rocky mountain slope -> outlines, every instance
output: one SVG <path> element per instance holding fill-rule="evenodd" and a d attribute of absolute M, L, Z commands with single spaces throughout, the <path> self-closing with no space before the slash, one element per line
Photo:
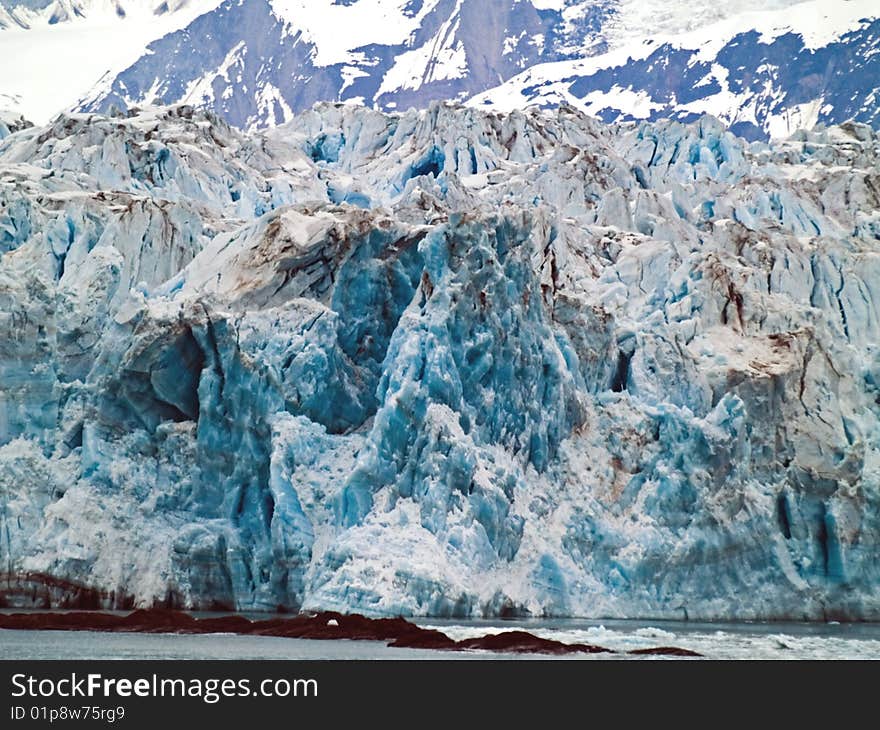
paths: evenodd
<path fill-rule="evenodd" d="M 821 129 L 775 144 L 745 143 L 713 118 L 606 126 L 570 107 L 501 114 L 443 104 L 401 115 L 323 103 L 267 133 L 245 135 L 211 114 L 182 105 L 115 116 L 63 115 L 49 126 L 19 129 L 0 141 L 0 556 L 8 603 L 151 605 L 261 609 L 314 607 L 393 614 L 643 616 L 727 618 L 879 618 L 880 432 L 880 186 L 878 133 L 859 123 Z"/>
<path fill-rule="evenodd" d="M 15 108 L 40 124 L 66 108 L 107 113 L 111 108 L 182 102 L 211 109 L 239 128 L 250 130 L 281 124 L 320 101 L 349 101 L 389 111 L 425 107 L 433 100 L 455 100 L 502 111 L 534 105 L 554 107 L 564 102 L 607 122 L 667 118 L 690 122 L 709 112 L 749 139 L 784 138 L 800 128 L 857 120 L 877 127 L 880 68 L 880 13 L 874 0 L 741 0 L 725 3 L 697 0 L 686 3 L 627 0 L 197 0 L 170 2 L 141 0 L 0 0 L 0 54 L 18 60 L 7 69 L 0 67 L 0 95 L 19 97 Z"/>
<path fill-rule="evenodd" d="M 690 122 L 707 113 L 717 116 L 737 134 L 751 139 L 786 138 L 800 129 L 810 129 L 817 123 L 832 124 L 854 119 L 876 127 L 880 124 L 880 18 L 872 2 L 824 2 L 820 0 L 780 9 L 760 8 L 676 35 L 650 35 L 594 57 L 534 65 L 501 85 L 477 96 L 471 103 L 504 110 L 523 107 L 524 102 L 546 106 L 568 103 L 605 120 L 671 118 Z"/>

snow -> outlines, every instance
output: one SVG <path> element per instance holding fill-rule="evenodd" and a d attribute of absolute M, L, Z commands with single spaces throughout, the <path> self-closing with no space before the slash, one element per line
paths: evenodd
<path fill-rule="evenodd" d="M 811 102 L 795 105 L 786 109 L 784 113 L 768 117 L 768 128 L 772 138 L 787 138 L 799 129 L 811 129 L 816 125 L 824 100 L 820 98 Z"/>
<path fill-rule="evenodd" d="M 650 118 L 652 111 L 662 109 L 662 105 L 653 103 L 649 95 L 643 91 L 638 92 L 615 85 L 608 93 L 598 90 L 591 92 L 581 99 L 580 104 L 585 112 L 595 116 L 603 109 L 609 108 L 622 111 L 632 117 L 642 119 Z"/>
<path fill-rule="evenodd" d="M 787 91 L 780 83 L 781 70 L 763 64 L 754 69 L 755 78 L 765 78 L 763 90 L 731 91 L 733 81 L 744 85 L 740 69 L 728 68 L 717 62 L 720 51 L 733 51 L 739 42 L 734 38 L 749 31 L 757 31 L 759 42 L 767 44 L 788 33 L 799 35 L 805 55 L 838 40 L 843 34 L 865 27 L 876 15 L 876 4 L 865 0 L 841 3 L 824 0 L 797 2 L 757 3 L 706 4 L 682 14 L 678 5 L 667 3 L 665 11 L 651 3 L 633 5 L 625 3 L 607 26 L 609 51 L 587 58 L 536 64 L 501 84 L 472 97 L 467 103 L 475 107 L 490 107 L 506 111 L 532 104 L 551 105 L 566 103 L 607 120 L 653 118 L 660 115 L 714 114 L 730 125 L 741 121 L 762 129 L 772 138 L 785 138 L 800 128 L 811 129 L 823 115 L 833 113 L 835 107 L 820 96 L 812 101 L 792 105 L 786 102 Z M 633 75 L 636 62 L 669 63 L 669 55 L 654 60 L 653 54 L 661 47 L 689 52 L 688 68 L 704 63 L 711 66 L 710 74 L 682 91 L 689 95 L 695 90 L 717 84 L 721 90 L 685 103 L 677 102 L 673 92 L 671 101 L 654 101 Z M 593 79 L 612 69 L 621 80 L 610 89 L 592 88 Z M 656 14 L 656 31 L 644 34 L 648 16 Z M 573 93 L 575 79 L 581 79 L 584 93 Z M 648 75 L 655 72 L 651 66 L 636 73 Z M 672 92 L 672 83 L 659 90 L 666 95 Z M 870 114 L 870 103 L 863 108 Z"/>
<path fill-rule="evenodd" d="M 859 27 L 861 19 L 876 16 L 877 8 L 873 0 L 848 0 L 844 3 L 833 0 L 735 0 L 722 3 L 706 0 L 683 3 L 672 3 L 659 0 L 623 0 L 609 24 L 609 40 L 612 48 L 645 41 L 644 28 L 654 28 L 651 38 L 658 44 L 676 37 L 682 48 L 704 48 L 704 58 L 709 59 L 735 35 L 745 28 L 754 28 L 760 31 L 764 42 L 788 32 L 802 34 L 809 48 L 820 47 L 842 34 Z"/>
<path fill-rule="evenodd" d="M 35 123 L 45 123 L 58 112 L 71 108 L 103 77 L 111 77 L 136 61 L 150 42 L 172 31 L 185 26 L 195 17 L 217 6 L 220 0 L 198 0 L 187 4 L 179 11 L 158 16 L 146 12 L 121 18 L 105 13 L 71 22 L 36 26 L 30 29 L 13 28 L 0 31 L 0 57 L 15 61 L 0 64 L 0 87 L 4 94 L 17 96 L 16 110 Z"/>
<path fill-rule="evenodd" d="M 405 0 L 360 0 L 350 5 L 337 4 L 334 0 L 272 0 L 272 5 L 276 13 L 290 24 L 292 29 L 303 32 L 308 40 L 315 44 L 317 51 L 314 61 L 315 65 L 324 66 L 353 61 L 352 49 L 371 44 L 397 45 L 405 42 L 419 26 L 421 21 L 437 4 L 439 0 L 426 0 L 416 15 L 410 18 L 403 11 L 409 3 Z"/>
<path fill-rule="evenodd" d="M 29 28 L 58 24 L 84 25 L 95 21 L 101 22 L 116 21 L 123 18 L 147 21 L 157 15 L 170 14 L 192 5 L 191 0 L 61 0 L 32 3 L 27 0 L 7 0 L 5 8 L 0 8 L 0 27 L 18 27 Z"/>
<path fill-rule="evenodd" d="M 319 100 L 361 102 L 384 109 L 424 108 L 432 99 L 449 98 L 506 111 L 533 105 L 569 104 L 610 121 L 665 117 L 685 119 L 711 112 L 751 139 L 786 136 L 799 124 L 839 122 L 852 118 L 875 124 L 877 113 L 870 86 L 877 44 L 863 27 L 865 19 L 877 21 L 876 3 L 869 0 L 786 0 L 680 3 L 622 0 L 607 5 L 586 1 L 502 2 L 485 34 L 473 28 L 480 9 L 476 0 L 429 0 L 414 6 L 407 0 L 360 0 L 351 4 L 326 0 L 255 0 L 244 5 L 216 0 L 172 3 L 171 11 L 156 17 L 154 0 L 124 2 L 125 18 L 119 18 L 110 0 L 74 0 L 83 14 L 49 25 L 49 11 L 14 10 L 32 27 L 0 30 L 0 53 L 16 60 L 0 69 L 0 103 L 41 124 L 65 108 L 95 111 L 160 102 L 187 102 L 212 108 L 245 130 L 280 124 Z M 757 38 L 771 56 L 788 53 L 792 62 L 751 68 Z M 819 79 L 843 64 L 849 74 L 822 89 Z M 687 55 L 687 68 L 665 76 L 653 62 L 678 64 Z M 203 53 L 193 54 L 191 32 L 211 37 Z M 842 34 L 861 29 L 864 35 L 850 39 L 848 48 L 832 46 Z M 690 68 L 701 75 L 704 63 L 713 69 L 703 80 L 682 80 Z M 829 48 L 834 57 L 817 70 L 816 53 Z M 804 91 L 819 86 L 815 100 L 803 99 Z M 208 13 L 198 27 L 189 23 L 201 13 Z M 161 43 L 148 53 L 145 47 L 161 37 Z M 816 101 L 818 114 L 806 108 Z"/>
<path fill-rule="evenodd" d="M 568 3 L 564 0 L 532 0 L 532 4 L 536 9 L 553 10 L 561 11 L 564 10 Z"/>
<path fill-rule="evenodd" d="M 465 75 L 467 68 L 467 57 L 462 43 L 455 40 L 460 21 L 456 11 L 439 29 L 435 37 L 426 42 L 422 47 L 402 53 L 384 76 L 377 96 L 400 89 L 416 89 L 427 83 L 444 79 L 459 78 Z"/>

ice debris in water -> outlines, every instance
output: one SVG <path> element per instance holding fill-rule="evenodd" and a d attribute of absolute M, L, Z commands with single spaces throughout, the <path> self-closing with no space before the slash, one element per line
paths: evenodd
<path fill-rule="evenodd" d="M 7 602 L 112 605 L 356 610 L 375 614 L 647 616 L 681 618 L 880 618 L 880 311 L 880 139 L 869 127 L 852 124 L 800 133 L 785 142 L 746 144 L 713 119 L 606 126 L 567 107 L 501 115 L 441 104 L 397 115 L 324 103 L 270 132 L 245 136 L 212 115 L 184 106 L 130 111 L 127 116 L 61 115 L 50 126 L 6 132 L 0 146 L 0 542 Z"/>

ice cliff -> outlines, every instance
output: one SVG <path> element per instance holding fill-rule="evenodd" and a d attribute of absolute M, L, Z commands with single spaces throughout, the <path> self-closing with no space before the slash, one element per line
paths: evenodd
<path fill-rule="evenodd" d="M 245 135 L 210 114 L 179 105 L 113 116 L 63 115 L 46 127 L 8 129 L 0 147 L 0 586 L 8 603 L 72 604 L 86 587 L 105 605 L 359 610 L 378 614 L 643 616 L 735 618 L 880 618 L 880 135 L 854 123 L 803 133 L 773 145 L 744 142 L 713 119 L 606 126 L 568 107 L 503 115 L 441 104 L 399 115 L 325 103 L 264 134 Z"/>

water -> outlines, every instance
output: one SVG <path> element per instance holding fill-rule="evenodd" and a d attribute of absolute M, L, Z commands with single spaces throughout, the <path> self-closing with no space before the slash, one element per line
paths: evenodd
<path fill-rule="evenodd" d="M 540 636 L 566 642 L 592 643 L 623 652 L 633 649 L 661 646 L 675 646 L 694 650 L 711 659 L 880 659 L 880 624 L 706 623 L 559 620 L 467 621 L 424 619 L 419 625 L 437 628 L 457 639 L 514 629 L 524 629 Z M 220 634 L 196 635 L 0 630 L 0 659 L 369 659 L 384 660 L 407 659 L 540 659 L 546 657 L 497 654 L 483 651 L 457 652 L 390 648 L 384 642 L 339 640 L 328 641 Z M 608 660 L 627 656 L 602 654 L 565 657 L 570 660 Z"/>
<path fill-rule="evenodd" d="M 710 659 L 880 659 L 880 624 L 760 623 L 729 623 L 619 620 L 591 621 L 574 619 L 552 620 L 537 619 L 514 622 L 516 626 L 495 622 L 423 621 L 420 625 L 436 627 L 455 639 L 521 627 L 536 635 L 568 643 L 584 643 L 595 644 L 620 652 L 650 647 L 673 646 L 693 650 Z M 589 659 L 610 658 L 606 655 L 589 655 Z M 659 657 L 629 657 L 628 659 L 655 659 Z"/>

